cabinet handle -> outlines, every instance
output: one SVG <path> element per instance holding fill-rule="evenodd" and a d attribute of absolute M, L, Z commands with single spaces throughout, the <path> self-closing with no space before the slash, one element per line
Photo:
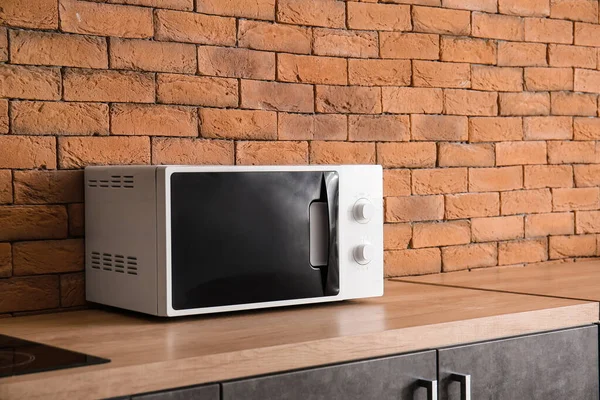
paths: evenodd
<path fill-rule="evenodd" d="M 427 400 L 437 400 L 438 398 L 438 384 L 437 380 L 430 380 L 420 379 L 416 382 L 418 386 L 423 387 L 427 389 Z"/>
<path fill-rule="evenodd" d="M 454 373 L 449 376 L 451 380 L 459 382 L 461 387 L 461 400 L 471 400 L 471 375 L 467 374 L 460 374 Z"/>

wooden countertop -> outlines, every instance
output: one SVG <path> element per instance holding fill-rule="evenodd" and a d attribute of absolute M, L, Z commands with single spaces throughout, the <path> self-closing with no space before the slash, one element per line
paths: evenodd
<path fill-rule="evenodd" d="M 0 325 L 0 333 L 28 339 L 111 359 L 112 363 L 0 379 L 0 399 L 103 398 L 184 386 L 372 357 L 547 330 L 583 325 L 598 321 L 599 312 L 598 303 L 397 282 L 386 282 L 385 297 L 332 304 L 165 320 L 133 314 L 92 310 L 4 319 Z"/>
<path fill-rule="evenodd" d="M 415 277 L 392 279 L 396 281 L 415 282 L 438 285 L 525 294 L 594 301 L 600 301 L 600 260 L 580 260 L 561 262 L 557 261 L 541 263 L 531 266 L 524 267 L 480 269 Z"/>

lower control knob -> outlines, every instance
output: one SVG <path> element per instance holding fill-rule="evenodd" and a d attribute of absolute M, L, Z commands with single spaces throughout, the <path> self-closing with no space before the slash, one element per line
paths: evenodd
<path fill-rule="evenodd" d="M 364 244 L 357 246 L 354 250 L 354 258 L 356 262 L 362 265 L 365 265 L 371 262 L 374 256 L 374 247 L 370 244 Z"/>

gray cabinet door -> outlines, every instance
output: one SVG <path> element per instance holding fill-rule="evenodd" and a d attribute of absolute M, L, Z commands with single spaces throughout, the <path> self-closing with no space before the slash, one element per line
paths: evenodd
<path fill-rule="evenodd" d="M 477 400 L 597 400 L 599 395 L 598 346 L 598 326 L 578 328 L 455 347 L 439 350 L 438 359 L 440 400 L 462 400 L 464 391 L 455 374 L 470 374 L 471 398 Z"/>
<path fill-rule="evenodd" d="M 152 393 L 135 395 L 131 397 L 134 400 L 219 400 L 220 396 L 218 384 L 208 385 L 183 388 Z"/>
<path fill-rule="evenodd" d="M 387 400 L 426 400 L 428 392 L 426 388 L 417 386 L 419 379 L 436 380 L 436 355 L 434 350 L 418 353 L 382 358 L 299 371 L 222 383 L 222 400 L 266 400 L 270 399 L 285 400 L 332 400 L 336 399 L 351 400 Z"/>

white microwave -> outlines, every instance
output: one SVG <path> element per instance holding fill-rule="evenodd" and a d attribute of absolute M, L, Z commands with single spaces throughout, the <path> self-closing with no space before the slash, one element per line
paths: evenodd
<path fill-rule="evenodd" d="M 379 296 L 383 295 L 383 205 L 382 170 L 379 165 L 321 165 L 317 166 L 98 166 L 85 168 L 86 297 L 88 301 L 159 316 L 178 316 L 325 302 Z"/>

